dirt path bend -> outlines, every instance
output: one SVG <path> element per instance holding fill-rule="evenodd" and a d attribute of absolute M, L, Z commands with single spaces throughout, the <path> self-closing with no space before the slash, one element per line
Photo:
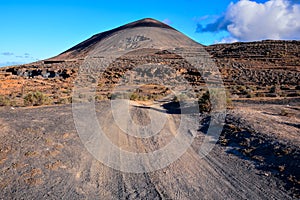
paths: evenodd
<path fill-rule="evenodd" d="M 180 158 L 165 168 L 153 172 L 136 174 L 122 172 L 108 167 L 97 160 L 88 152 L 79 138 L 74 125 L 71 106 L 55 106 L 26 109 L 18 108 L 13 110 L 9 108 L 1 108 L 0 113 L 0 199 L 131 199 L 292 199 L 284 189 L 279 180 L 272 176 L 266 176 L 256 169 L 252 162 L 227 153 L 225 147 L 216 145 L 207 157 L 201 159 L 197 153 L 202 142 L 203 136 L 199 131 L 192 145 Z M 163 130 L 167 130 L 162 136 L 152 137 L 139 140 L 126 134 L 113 123 L 109 102 L 103 102 L 96 105 L 97 116 L 104 132 L 109 132 L 108 138 L 114 143 L 127 151 L 150 152 L 162 146 L 166 145 L 175 134 L 173 131 L 177 129 L 180 115 L 176 114 L 167 114 L 167 120 Z M 134 107 L 130 115 L 141 123 L 147 123 L 147 108 L 140 108 Z"/>

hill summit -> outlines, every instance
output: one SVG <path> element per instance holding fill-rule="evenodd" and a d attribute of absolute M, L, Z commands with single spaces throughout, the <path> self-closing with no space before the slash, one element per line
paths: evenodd
<path fill-rule="evenodd" d="M 89 51 L 95 47 L 97 43 L 98 43 L 104 39 L 109 37 L 119 32 L 123 32 L 129 29 L 139 28 L 144 27 L 154 27 L 172 30 L 175 31 L 175 29 L 166 24 L 163 23 L 157 20 L 150 18 L 146 18 L 133 22 L 129 23 L 125 25 L 94 35 L 90 38 L 78 44 L 62 53 L 55 57 L 50 59 L 51 60 L 73 59 L 77 58 L 76 59 L 85 57 Z"/>

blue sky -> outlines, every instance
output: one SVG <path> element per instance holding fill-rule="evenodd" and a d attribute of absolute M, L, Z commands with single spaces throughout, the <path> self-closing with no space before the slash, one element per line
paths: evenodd
<path fill-rule="evenodd" d="M 108 30 L 139 19 L 149 17 L 168 23 L 172 26 L 198 42 L 207 45 L 220 42 L 246 41 L 263 39 L 267 38 L 282 39 L 298 39 L 296 35 L 299 34 L 298 24 L 296 24 L 296 30 L 290 31 L 292 34 L 281 34 L 289 32 L 286 29 L 275 30 L 274 35 L 266 34 L 262 31 L 258 31 L 257 36 L 251 37 L 253 34 L 246 27 L 252 27 L 259 29 L 263 24 L 257 27 L 257 22 L 249 22 L 248 17 L 243 14 L 251 10 L 255 13 L 261 13 L 258 17 L 269 16 L 271 11 L 264 11 L 268 8 L 273 9 L 278 7 L 279 12 L 284 9 L 295 12 L 292 17 L 296 18 L 294 22 L 290 21 L 290 25 L 294 26 L 298 19 L 298 6 L 293 9 L 293 5 L 299 5 L 297 0 L 264 0 L 257 1 L 241 0 L 213 0 L 209 1 L 203 0 L 162 0 L 146 1 L 134 0 L 128 1 L 114 0 L 108 1 L 90 0 L 0 0 L 0 22 L 1 26 L 0 37 L 0 66 L 18 63 L 24 63 L 47 58 L 54 56 L 97 33 Z M 274 5 L 274 1 L 286 3 L 290 7 L 284 7 L 284 5 Z M 239 8 L 247 10 L 242 12 L 237 11 Z M 266 4 L 273 1 L 272 5 Z"/>

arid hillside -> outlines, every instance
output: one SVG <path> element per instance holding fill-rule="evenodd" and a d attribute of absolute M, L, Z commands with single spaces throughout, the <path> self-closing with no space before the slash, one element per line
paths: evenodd
<path fill-rule="evenodd" d="M 248 43 L 226 44 L 211 46 L 205 48 L 214 59 L 222 75 L 222 78 L 228 90 L 233 98 L 253 98 L 257 97 L 261 98 L 296 97 L 300 97 L 299 79 L 300 81 L 299 50 L 300 42 L 294 41 L 261 41 L 263 42 Z M 0 69 L 0 94 L 1 104 L 6 105 L 9 101 L 11 105 L 24 106 L 24 98 L 28 93 L 38 91 L 44 94 L 49 100 L 50 104 L 70 103 L 73 84 L 80 66 L 85 61 L 81 59 L 69 60 L 53 61 L 47 60 L 25 65 L 8 67 Z M 97 98 L 104 99 L 110 98 L 112 85 L 118 82 L 119 78 L 127 71 L 131 69 L 138 64 L 142 64 L 150 62 L 167 64 L 175 69 L 177 74 L 183 76 L 193 85 L 203 86 L 195 89 L 195 92 L 205 90 L 205 83 L 202 76 L 193 69 L 179 56 L 167 51 L 153 50 L 145 50 L 138 55 L 127 58 L 118 58 L 102 75 L 98 80 Z M 146 94 L 152 100 L 151 94 Z"/>
<path fill-rule="evenodd" d="M 203 48 L 203 52 L 206 50 L 220 70 L 222 78 L 230 94 L 231 98 L 289 98 L 300 97 L 300 57 L 299 55 L 300 41 L 275 41 L 267 40 L 258 42 L 225 44 L 212 45 Z M 24 65 L 0 68 L 0 105 L 6 105 L 23 106 L 31 103 L 26 100 L 27 94 L 38 91 L 46 100 L 42 103 L 53 104 L 70 103 L 73 85 L 79 69 L 94 52 L 102 42 L 110 38 L 125 34 L 129 31 L 139 29 L 145 27 L 162 30 L 166 36 L 163 41 L 160 42 L 162 46 L 169 43 L 174 43 L 174 39 L 172 35 L 177 35 L 177 44 L 178 48 L 186 46 L 190 41 L 185 41 L 185 37 L 176 30 L 162 23 L 152 19 L 146 19 L 128 24 L 106 32 L 100 33 L 77 45 L 57 56 L 46 60 Z M 96 99 L 109 99 L 112 94 L 112 89 L 124 74 L 136 67 L 147 63 L 164 64 L 174 69 L 172 73 L 185 78 L 192 85 L 199 96 L 206 90 L 205 85 L 206 74 L 202 72 L 202 74 L 191 66 L 183 57 L 171 51 L 152 48 L 150 44 L 148 48 L 143 48 L 138 51 L 134 51 L 129 55 L 119 57 L 106 68 L 106 70 L 99 73 L 97 92 L 95 96 Z M 136 91 L 134 96 L 140 100 L 157 99 L 166 94 L 165 89 L 154 92 L 152 92 L 151 87 L 155 87 L 156 82 L 154 79 L 152 86 Z M 121 41 L 121 45 L 128 43 L 133 43 L 137 46 L 145 42 L 152 42 L 141 33 L 137 38 L 127 38 L 127 41 Z M 190 50 L 188 54 L 193 55 L 197 53 Z M 153 76 L 154 72 L 150 72 L 149 76 Z"/>
<path fill-rule="evenodd" d="M 300 69 L 299 62 L 300 64 L 300 41 L 276 41 L 266 40 L 266 41 L 246 43 L 222 44 L 209 46 L 205 48 L 215 59 L 222 73 L 225 83 L 229 86 L 235 85 L 230 89 L 231 93 L 241 96 L 244 92 L 248 97 L 254 96 L 279 97 L 286 97 L 299 96 L 299 89 L 300 79 L 299 75 Z M 246 86 L 246 90 L 242 91 L 239 86 Z"/>

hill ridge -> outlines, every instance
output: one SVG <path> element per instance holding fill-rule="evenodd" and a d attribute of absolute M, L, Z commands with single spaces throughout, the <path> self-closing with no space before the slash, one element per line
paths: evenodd
<path fill-rule="evenodd" d="M 120 31 L 125 31 L 123 30 L 141 27 L 155 27 L 169 29 L 176 31 L 178 31 L 172 27 L 157 20 L 150 18 L 143 18 L 145 19 L 138 20 L 118 27 L 113 29 L 96 34 L 85 40 L 74 46 L 54 57 L 45 60 L 54 60 L 64 58 L 68 55 L 74 53 L 76 54 L 83 51 L 88 48 L 93 46 L 102 40 Z"/>

